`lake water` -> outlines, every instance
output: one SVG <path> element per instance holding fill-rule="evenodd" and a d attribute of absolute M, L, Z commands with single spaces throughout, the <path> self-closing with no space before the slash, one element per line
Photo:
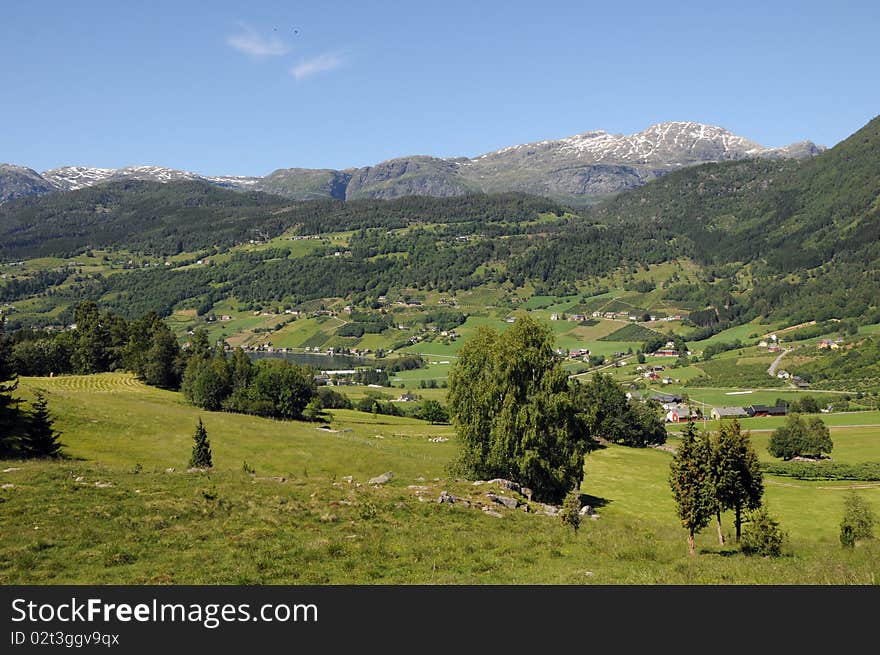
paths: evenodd
<path fill-rule="evenodd" d="M 366 364 L 366 359 L 348 355 L 328 355 L 313 353 L 289 353 L 267 352 L 252 352 L 248 355 L 253 359 L 278 358 L 293 362 L 300 365 L 309 365 L 318 370 L 348 370 Z"/>

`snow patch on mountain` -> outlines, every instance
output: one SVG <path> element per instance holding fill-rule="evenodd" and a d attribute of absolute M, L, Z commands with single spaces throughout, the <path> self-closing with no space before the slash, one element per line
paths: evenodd
<path fill-rule="evenodd" d="M 42 172 L 42 177 L 63 190 L 76 190 L 97 184 L 107 180 L 115 173 L 115 169 L 100 168 L 79 166 L 68 166 L 49 170 Z"/>
<path fill-rule="evenodd" d="M 786 156 L 786 152 L 797 156 L 792 147 L 766 148 L 755 142 L 736 135 L 723 128 L 694 122 L 672 121 L 653 125 L 641 132 L 629 135 L 613 134 L 600 130 L 591 131 L 558 140 L 544 141 L 512 146 L 481 155 L 475 161 L 495 159 L 513 154 L 540 155 L 557 155 L 561 157 L 570 157 L 583 163 L 666 165 L 671 166 L 702 161 L 718 161 L 768 156 Z"/>

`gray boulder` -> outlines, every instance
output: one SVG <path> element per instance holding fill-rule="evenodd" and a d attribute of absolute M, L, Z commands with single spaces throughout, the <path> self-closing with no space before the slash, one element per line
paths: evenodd
<path fill-rule="evenodd" d="M 486 493 L 487 497 L 492 501 L 505 507 L 509 509 L 515 509 L 519 504 L 517 500 L 513 498 L 503 496 L 499 496 L 491 493 Z"/>
<path fill-rule="evenodd" d="M 389 471 L 381 475 L 368 480 L 368 484 L 375 485 L 381 485 L 386 483 L 392 479 L 393 475 L 391 471 Z"/>

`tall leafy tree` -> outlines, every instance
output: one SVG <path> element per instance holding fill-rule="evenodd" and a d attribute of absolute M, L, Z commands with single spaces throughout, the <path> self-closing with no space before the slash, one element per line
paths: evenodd
<path fill-rule="evenodd" d="M 665 443 L 666 439 L 665 423 L 655 403 L 639 403 L 628 400 L 622 386 L 610 375 L 599 372 L 594 375 L 591 381 L 579 387 L 578 401 L 591 434 L 604 438 L 613 443 L 636 447 Z"/>
<path fill-rule="evenodd" d="M 432 424 L 445 423 L 448 419 L 448 413 L 446 409 L 439 401 L 433 400 L 425 400 L 422 404 L 419 414 L 420 418 L 427 421 Z"/>
<path fill-rule="evenodd" d="M 229 370 L 225 358 L 219 356 L 206 360 L 196 356 L 191 356 L 189 360 L 183 377 L 182 390 L 187 397 L 194 405 L 210 411 L 216 411 L 222 408 L 223 404 L 230 392 Z"/>
<path fill-rule="evenodd" d="M 553 335 L 548 328 L 530 317 L 522 317 L 504 334 L 483 328 L 464 345 L 453 368 L 449 390 L 450 415 L 462 443 L 459 462 L 465 473 L 473 477 L 503 477 L 513 479 L 532 489 L 536 498 L 557 502 L 573 489 L 578 489 L 583 479 L 584 456 L 592 443 L 575 401 L 574 390 L 553 348 Z"/>
<path fill-rule="evenodd" d="M 713 494 L 711 468 L 711 449 L 708 435 L 699 433 L 693 422 L 689 422 L 682 434 L 681 442 L 671 462 L 669 480 L 670 485 L 682 526 L 688 531 L 688 549 L 691 556 L 695 555 L 695 534 L 707 526 L 716 509 L 716 501 Z"/>
<path fill-rule="evenodd" d="M 820 417 L 812 417 L 805 419 L 799 414 L 791 414 L 787 418 L 784 425 L 773 431 L 768 446 L 768 450 L 772 456 L 788 460 L 798 456 L 806 456 L 819 457 L 824 453 L 830 453 L 833 447 L 829 430 Z"/>
<path fill-rule="evenodd" d="M 112 360 L 111 346 L 112 340 L 110 329 L 105 319 L 101 315 L 97 304 L 92 301 L 84 301 L 76 307 L 74 314 L 76 325 L 76 345 L 71 358 L 74 370 L 79 373 L 87 374 L 108 371 Z"/>
<path fill-rule="evenodd" d="M 317 394 L 316 385 L 311 370 L 283 360 L 272 360 L 266 359 L 258 362 L 248 393 L 252 411 L 258 414 L 287 419 L 300 419 L 305 408 Z"/>
<path fill-rule="evenodd" d="M 125 367 L 143 379 L 148 360 L 147 354 L 150 348 L 153 333 L 157 324 L 161 322 L 161 318 L 156 312 L 152 311 L 131 322 L 128 340 L 123 355 L 123 362 Z"/>
<path fill-rule="evenodd" d="M 200 328 L 195 329 L 189 344 L 188 354 L 192 357 L 195 357 L 204 360 L 210 359 L 212 355 L 212 350 L 207 332 L 204 328 Z"/>
<path fill-rule="evenodd" d="M 736 535 L 736 542 L 740 541 L 744 510 L 753 511 L 760 507 L 764 490 L 763 479 L 757 455 L 752 445 L 749 433 L 742 431 L 740 423 L 735 419 L 731 421 L 722 421 L 717 434 L 712 441 L 712 479 L 714 494 L 717 503 L 716 514 L 719 542 L 723 546 L 723 535 L 721 525 L 721 510 L 733 510 Z"/>
<path fill-rule="evenodd" d="M 35 400 L 31 403 L 32 410 L 27 420 L 27 426 L 22 441 L 22 450 L 27 457 L 43 458 L 56 457 L 60 455 L 63 444 L 59 441 L 60 433 L 54 429 L 54 421 L 48 409 L 48 404 L 45 393 L 38 389 L 35 393 Z"/>
<path fill-rule="evenodd" d="M 230 395 L 224 402 L 224 407 L 232 411 L 246 412 L 248 405 L 248 390 L 254 374 L 255 368 L 250 358 L 241 347 L 236 347 L 229 361 L 230 380 L 231 390 Z"/>
<path fill-rule="evenodd" d="M 180 364 L 181 352 L 177 340 L 171 331 L 162 321 L 155 324 L 150 337 L 150 345 L 146 355 L 146 360 L 143 371 L 143 378 L 147 384 L 167 389 L 177 389 L 180 383 Z"/>

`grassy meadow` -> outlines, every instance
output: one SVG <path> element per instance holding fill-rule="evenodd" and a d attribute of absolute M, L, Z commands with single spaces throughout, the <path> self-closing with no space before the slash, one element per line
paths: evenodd
<path fill-rule="evenodd" d="M 336 410 L 327 432 L 314 423 L 276 421 L 248 416 L 206 412 L 187 405 L 181 395 L 144 386 L 128 374 L 21 379 L 20 394 L 27 399 L 35 388 L 46 389 L 69 457 L 60 461 L 0 461 L 0 583 L 299 584 L 476 583 L 659 584 L 875 584 L 880 570 L 880 540 L 861 542 L 852 552 L 842 549 L 836 537 L 845 490 L 855 486 L 880 515 L 880 484 L 815 483 L 768 477 L 765 502 L 789 535 L 783 558 L 769 559 L 744 557 L 730 542 L 721 548 L 711 526 L 698 535 L 699 556 L 689 559 L 666 479 L 671 453 L 659 449 L 603 448 L 588 455 L 582 491 L 599 516 L 584 520 L 577 534 L 521 497 L 532 512 L 493 506 L 500 518 L 476 509 L 490 487 L 451 478 L 445 466 L 455 455 L 455 436 L 449 425 L 430 426 L 423 421 Z M 833 427 L 834 457 L 849 462 L 880 460 L 880 429 Z M 208 429 L 215 465 L 210 473 L 187 472 L 192 432 L 200 416 Z M 474 507 L 436 503 L 443 490 L 471 501 Z M 765 459 L 767 434 L 755 433 L 755 446 Z M 389 470 L 394 477 L 377 487 L 366 481 Z M 733 531 L 730 516 L 725 516 L 725 531 Z"/>

